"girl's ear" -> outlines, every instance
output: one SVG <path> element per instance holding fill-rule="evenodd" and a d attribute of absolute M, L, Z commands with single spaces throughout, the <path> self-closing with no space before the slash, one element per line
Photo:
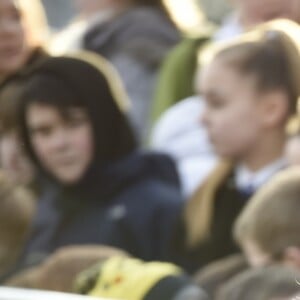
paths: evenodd
<path fill-rule="evenodd" d="M 275 127 L 277 126 L 285 123 L 288 117 L 289 105 L 287 96 L 283 91 L 277 90 L 274 91 L 264 92 L 263 98 L 261 102 L 261 111 L 263 119 L 263 122 L 266 127 Z"/>

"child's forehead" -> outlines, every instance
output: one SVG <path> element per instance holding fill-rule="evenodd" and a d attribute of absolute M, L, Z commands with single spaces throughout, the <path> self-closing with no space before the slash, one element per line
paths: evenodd
<path fill-rule="evenodd" d="M 201 73 L 199 77 L 200 86 L 206 86 L 221 87 L 225 86 L 230 82 L 234 83 L 253 80 L 253 78 L 247 74 L 243 74 L 236 65 L 231 63 L 222 57 L 218 57 L 213 60 L 207 65 L 203 68 Z"/>
<path fill-rule="evenodd" d="M 202 68 L 199 78 L 200 78 L 200 82 L 206 83 L 206 81 L 211 79 L 211 77 L 215 78 L 214 77 L 222 75 L 222 73 L 226 72 L 228 68 L 224 63 L 223 61 L 217 58 L 215 58 L 209 63 Z"/>

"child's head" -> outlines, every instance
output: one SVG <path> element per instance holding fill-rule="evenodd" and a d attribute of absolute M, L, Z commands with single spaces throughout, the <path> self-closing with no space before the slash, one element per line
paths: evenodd
<path fill-rule="evenodd" d="M 249 261 L 252 266 L 261 266 L 273 263 L 280 263 L 300 268 L 300 220 L 299 216 L 300 206 L 300 169 L 295 167 L 282 172 L 265 185 L 262 189 L 257 192 L 247 205 L 237 220 L 234 229 L 234 236 L 244 251 Z"/>
<path fill-rule="evenodd" d="M 31 194 L 25 189 L 19 186 L 14 185 L 10 180 L 9 181 L 3 172 L 0 175 L 0 239 L 0 274 L 4 274 L 16 262 L 24 244 L 35 210 L 35 200 Z"/>
<path fill-rule="evenodd" d="M 36 95 L 30 95 L 32 102 L 28 104 L 26 109 L 25 120 L 31 145 L 35 155 L 41 164 L 43 168 L 53 175 L 60 181 L 67 183 L 72 183 L 77 181 L 85 172 L 90 165 L 94 156 L 94 134 L 90 118 L 87 111 L 82 104 L 78 102 L 75 94 L 58 79 L 52 76 L 44 75 L 40 75 L 32 78 L 31 84 L 36 85 L 30 90 L 36 89 Z M 54 95 L 49 96 L 54 90 Z"/>
<path fill-rule="evenodd" d="M 239 274 L 222 287 L 218 295 L 217 300 L 280 300 L 287 300 L 298 292 L 300 287 L 297 283 L 297 278 L 299 278 L 300 274 L 299 270 L 294 270 L 280 266 L 272 266 L 265 268 L 251 269 Z"/>
<path fill-rule="evenodd" d="M 271 139 L 279 145 L 284 143 L 284 135 L 285 125 L 290 116 L 295 113 L 297 100 L 300 91 L 298 83 L 299 53 L 292 40 L 285 33 L 278 31 L 270 31 L 255 40 L 241 40 L 228 46 L 217 53 L 213 60 L 203 69 L 200 80 L 200 91 L 204 97 L 206 108 L 202 116 L 202 121 L 206 125 L 211 140 L 217 153 L 223 157 L 244 161 L 258 151 L 262 152 L 263 147 Z"/>
<path fill-rule="evenodd" d="M 124 101 L 123 94 L 118 79 L 105 61 L 98 57 L 92 56 L 99 64 L 99 70 L 91 64 L 77 58 L 63 57 L 50 58 L 36 68 L 24 83 L 21 95 L 21 136 L 24 140 L 26 151 L 39 169 L 56 180 L 64 184 L 74 184 L 82 179 L 89 169 L 98 164 L 119 159 L 135 150 L 135 139 L 125 116 L 118 105 Z"/>

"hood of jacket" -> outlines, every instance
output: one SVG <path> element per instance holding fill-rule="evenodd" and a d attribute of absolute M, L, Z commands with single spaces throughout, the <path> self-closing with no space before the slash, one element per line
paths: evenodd
<path fill-rule="evenodd" d="M 83 185 L 98 173 L 98 167 L 102 168 L 107 163 L 118 161 L 136 150 L 136 142 L 131 128 L 125 115 L 126 105 L 123 104 L 127 99 L 123 98 L 124 92 L 117 76 L 111 66 L 103 59 L 97 55 L 87 54 L 88 58 L 84 57 L 50 57 L 42 62 L 23 79 L 22 90 L 19 95 L 21 99 L 20 110 L 21 136 L 23 140 L 24 146 L 26 151 L 40 173 L 48 180 L 53 181 L 59 184 L 59 182 L 44 169 L 36 154 L 29 137 L 29 132 L 26 122 L 26 110 L 34 98 L 42 97 L 55 98 L 58 92 L 49 88 L 44 90 L 43 87 L 39 87 L 39 76 L 47 76 L 56 78 L 76 97 L 77 101 L 82 107 L 86 109 L 93 127 L 94 148 L 94 158 L 85 174 L 76 185 Z"/>

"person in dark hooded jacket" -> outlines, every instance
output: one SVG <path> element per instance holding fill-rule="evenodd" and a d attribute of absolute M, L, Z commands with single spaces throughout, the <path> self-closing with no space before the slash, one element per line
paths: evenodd
<path fill-rule="evenodd" d="M 118 78 L 109 64 L 102 58 L 91 53 L 75 57 L 52 57 L 44 61 L 23 79 L 22 89 L 19 94 L 20 104 L 20 132 L 26 151 L 39 172 L 43 185 L 41 189 L 42 193 L 34 223 L 21 264 L 31 264 L 35 261 L 40 261 L 62 246 L 79 244 L 102 244 L 120 248 L 139 258 L 146 260 L 168 260 L 168 240 L 176 218 L 182 206 L 179 182 L 175 167 L 171 159 L 164 155 L 147 153 L 137 150 L 135 139 L 124 113 L 126 109 L 125 96 Z"/>

